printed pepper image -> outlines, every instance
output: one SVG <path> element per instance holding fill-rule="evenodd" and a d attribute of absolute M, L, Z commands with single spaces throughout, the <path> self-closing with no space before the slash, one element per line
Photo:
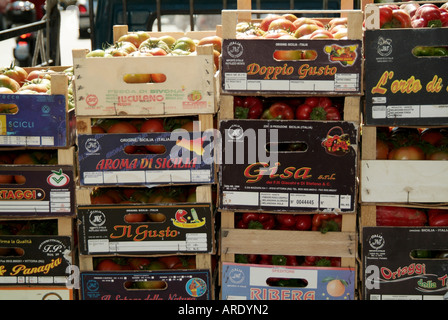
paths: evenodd
<path fill-rule="evenodd" d="M 332 44 L 331 46 L 325 46 L 324 50 L 329 56 L 330 61 L 336 62 L 340 62 L 343 66 L 351 65 L 356 61 L 357 55 L 356 51 L 357 47 L 356 45 L 348 46 L 344 46 L 342 47 L 336 44 Z"/>
<path fill-rule="evenodd" d="M 342 127 L 333 127 L 328 131 L 326 139 L 322 142 L 322 146 L 324 147 L 327 153 L 334 155 L 344 155 L 350 151 L 350 138 L 348 134 L 344 133 Z M 339 130 L 340 134 L 331 135 L 331 132 L 336 129 Z"/>

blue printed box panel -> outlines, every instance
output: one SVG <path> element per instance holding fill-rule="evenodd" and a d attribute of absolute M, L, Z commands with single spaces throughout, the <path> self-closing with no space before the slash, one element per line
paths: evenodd
<path fill-rule="evenodd" d="M 229 300 L 240 299 L 247 300 L 355 300 L 355 274 L 356 272 L 354 268 L 308 267 L 296 267 L 261 265 L 251 265 L 232 263 L 223 263 L 222 272 L 222 300 Z M 278 284 L 279 280 L 286 281 L 294 281 L 294 286 L 284 286 Z"/>
<path fill-rule="evenodd" d="M 64 95 L 24 94 L 0 94 L 0 146 L 19 147 L 68 147 L 74 144 L 75 132 L 75 119 L 74 110 L 67 112 L 66 105 L 66 100 Z"/>

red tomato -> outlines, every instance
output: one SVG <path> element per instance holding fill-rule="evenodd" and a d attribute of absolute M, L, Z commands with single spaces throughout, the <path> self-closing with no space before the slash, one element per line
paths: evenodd
<path fill-rule="evenodd" d="M 323 29 L 319 29 L 321 30 L 317 30 L 310 34 L 310 39 L 333 39 L 334 37 L 332 33 L 327 30 Z"/>
<path fill-rule="evenodd" d="M 425 141 L 431 144 L 431 145 L 438 146 L 444 137 L 444 135 L 439 129 L 435 129 L 431 128 L 429 129 L 425 129 L 420 135 L 420 140 Z"/>
<path fill-rule="evenodd" d="M 388 145 L 384 140 L 378 139 L 376 141 L 376 159 L 379 160 L 386 160 L 388 159 L 389 149 Z"/>
<path fill-rule="evenodd" d="M 311 35 L 314 31 L 322 29 L 323 28 L 317 25 L 318 24 L 310 23 L 305 23 L 296 28 L 294 35 L 297 39 L 298 38 L 308 35 Z"/>
<path fill-rule="evenodd" d="M 161 83 L 165 82 L 167 78 L 165 74 L 161 73 L 156 73 L 158 74 L 150 74 L 150 81 L 154 83 Z"/>
<path fill-rule="evenodd" d="M 260 29 L 264 31 L 266 31 L 269 29 L 269 25 L 275 20 L 281 18 L 281 16 L 276 14 L 270 14 L 264 18 L 261 22 L 260 25 Z"/>
<path fill-rule="evenodd" d="M 448 150 L 440 150 L 442 151 L 437 151 L 426 156 L 426 159 L 429 160 L 448 160 Z"/>
<path fill-rule="evenodd" d="M 304 24 L 314 24 L 322 28 L 324 27 L 324 24 L 320 21 L 316 19 L 304 17 L 299 17 L 292 23 L 298 28 Z"/>
<path fill-rule="evenodd" d="M 147 133 L 161 132 L 165 132 L 164 124 L 162 119 L 155 118 L 151 118 L 144 121 L 140 129 L 140 132 Z M 157 154 L 161 154 L 165 152 L 166 150 L 165 146 L 161 145 L 146 145 L 145 148 L 151 153 Z"/>
<path fill-rule="evenodd" d="M 152 261 L 148 258 L 142 257 L 132 257 L 127 260 L 127 264 L 130 266 L 131 270 L 145 270 L 148 265 L 150 265 Z"/>
<path fill-rule="evenodd" d="M 46 79 L 50 80 L 51 79 L 51 75 L 56 71 L 49 69 L 37 69 L 35 70 L 31 70 L 33 71 L 29 72 L 26 80 L 29 81 L 36 79 Z"/>
<path fill-rule="evenodd" d="M 247 117 L 249 119 L 259 119 L 261 116 L 263 112 L 263 104 L 262 100 L 256 97 L 250 96 L 246 97 L 245 97 L 242 103 L 242 106 L 249 109 Z"/>
<path fill-rule="evenodd" d="M 213 36 L 208 36 L 203 38 L 198 41 L 198 45 L 204 45 L 209 44 L 213 45 L 213 48 L 220 53 L 221 53 L 222 47 L 222 38 L 216 35 L 211 35 Z"/>
<path fill-rule="evenodd" d="M 179 263 L 181 263 L 181 258 L 177 256 L 161 256 L 163 257 L 159 257 L 158 260 L 165 264 L 168 269 L 171 269 Z"/>
<path fill-rule="evenodd" d="M 20 86 L 24 84 L 27 79 L 28 75 L 28 72 L 23 68 L 19 66 L 13 64 L 9 67 L 3 68 L 0 70 L 0 74 L 3 74 L 18 82 Z"/>
<path fill-rule="evenodd" d="M 295 31 L 297 28 L 291 21 L 285 18 L 280 17 L 280 18 L 273 20 L 269 25 L 268 30 L 276 30 L 280 29 L 285 30 L 289 32 L 295 32 Z"/>
<path fill-rule="evenodd" d="M 403 146 L 392 150 L 389 154 L 388 159 L 391 160 L 423 160 L 425 159 L 425 155 L 422 149 L 417 146 Z"/>
<path fill-rule="evenodd" d="M 122 120 L 113 124 L 108 128 L 107 133 L 138 133 L 138 132 L 137 128 L 128 121 L 126 120 Z M 129 145 L 124 148 L 125 153 L 129 154 L 133 154 L 136 151 L 137 147 L 133 145 Z"/>
<path fill-rule="evenodd" d="M 312 107 L 308 104 L 305 103 L 297 107 L 295 115 L 296 119 L 301 120 L 309 120 L 310 118 L 311 111 L 313 110 L 313 107 Z"/>
<path fill-rule="evenodd" d="M 125 215 L 125 221 L 128 223 L 137 223 L 144 222 L 146 221 L 148 217 L 146 214 L 142 213 L 132 213 Z M 122 201 L 121 203 L 123 203 Z"/>
<path fill-rule="evenodd" d="M 105 194 L 101 194 L 97 195 L 92 195 L 91 198 L 91 203 L 94 204 L 111 204 L 115 203 L 114 199 L 112 197 Z"/>
<path fill-rule="evenodd" d="M 24 83 L 20 89 L 19 88 L 18 92 L 21 92 L 25 90 L 29 90 L 34 91 L 40 93 L 47 93 L 49 89 L 50 91 L 51 85 L 51 80 L 46 78 L 39 78 L 31 80 L 30 80 Z"/>
<path fill-rule="evenodd" d="M 311 230 L 312 224 L 312 220 L 311 215 L 299 214 L 301 215 L 297 215 L 296 220 L 295 229 L 297 230 L 304 231 Z"/>
<path fill-rule="evenodd" d="M 13 92 L 17 92 L 20 88 L 20 84 L 15 80 L 6 75 L 2 74 L 0 74 L 0 87 L 5 87 L 13 91 Z"/>
<path fill-rule="evenodd" d="M 96 265 L 95 270 L 108 271 L 123 270 L 123 266 L 119 264 L 112 259 L 105 259 L 103 260 L 102 260 Z"/>
<path fill-rule="evenodd" d="M 118 122 L 114 124 L 113 124 L 108 128 L 107 133 L 138 133 L 138 131 L 134 125 L 133 125 L 129 122 L 125 120 L 122 120 Z"/>
<path fill-rule="evenodd" d="M 164 124 L 162 119 L 156 118 L 150 118 L 152 119 L 148 119 L 143 122 L 140 129 L 140 132 L 165 132 Z"/>

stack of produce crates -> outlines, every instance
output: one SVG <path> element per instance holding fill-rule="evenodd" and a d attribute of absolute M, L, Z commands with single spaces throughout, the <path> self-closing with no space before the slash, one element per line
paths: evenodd
<path fill-rule="evenodd" d="M 219 125 L 222 142 L 222 153 L 220 157 L 218 206 L 221 216 L 220 251 L 221 257 L 221 299 L 282 300 L 303 300 L 356 299 L 357 277 L 357 204 L 358 154 L 362 69 L 362 11 L 348 10 L 310 12 L 304 11 L 276 11 L 250 10 L 250 1 L 237 10 L 222 10 L 222 29 L 223 37 L 219 105 Z M 252 18 L 254 14 L 288 14 L 315 18 L 325 24 L 333 17 L 348 16 L 348 39 L 250 39 L 237 36 L 236 28 L 262 21 Z M 272 105 L 285 103 L 297 108 L 308 98 L 333 102 L 340 101 L 341 120 L 298 120 L 294 117 L 276 118 Z M 312 59 L 275 59 L 277 51 L 293 52 L 298 50 L 317 53 Z M 244 101 L 263 104 L 263 116 L 254 119 L 247 116 Z M 332 52 L 332 46 L 351 51 L 353 55 L 349 62 L 336 59 Z M 347 147 L 336 150 L 325 146 L 329 139 L 338 139 Z M 323 72 L 332 69 L 331 74 Z"/>
<path fill-rule="evenodd" d="M 141 300 L 214 299 L 214 276 L 216 248 L 213 196 L 216 172 L 212 147 L 214 119 L 216 112 L 216 75 L 212 45 L 196 46 L 196 54 L 184 55 L 91 57 L 86 50 L 73 50 L 73 59 L 75 72 L 79 179 L 78 198 L 78 222 L 81 282 L 80 298 L 84 300 L 113 300 L 136 299 Z M 157 74 L 167 76 L 164 82 L 124 82 L 124 74 Z M 133 34 L 126 26 L 116 25 L 114 29 L 115 45 L 122 43 L 123 36 Z M 188 34 L 169 33 L 173 37 L 204 37 L 210 34 L 193 32 Z M 162 122 L 164 126 L 174 124 L 181 128 L 170 130 L 157 127 Z M 150 31 L 151 39 L 157 39 L 168 34 Z M 194 129 L 188 129 L 184 124 L 193 120 Z M 125 130 L 130 124 L 139 129 L 131 131 Z M 120 130 L 110 129 L 117 124 L 125 128 Z"/>
<path fill-rule="evenodd" d="M 0 300 L 72 300 L 76 298 L 75 285 L 70 273 L 75 272 L 76 256 L 76 238 L 74 224 L 76 212 L 75 197 L 76 186 L 75 141 L 75 113 L 70 102 L 72 97 L 70 89 L 72 76 L 71 67 L 54 67 L 48 68 L 10 66 L 25 78 L 19 82 L 21 87 L 11 93 L 0 93 L 0 155 L 2 164 L 0 170 Z"/>
<path fill-rule="evenodd" d="M 362 129 L 362 147 L 360 196 L 361 204 L 360 231 L 362 238 L 363 287 L 362 294 L 364 300 L 424 300 L 443 299 L 447 297 L 446 272 L 448 197 L 446 150 L 446 127 L 448 123 L 448 98 L 443 71 L 447 66 L 446 56 L 421 56 L 414 50 L 426 47 L 443 47 L 448 34 L 448 28 L 411 27 L 386 29 L 380 28 L 380 4 L 365 4 L 365 71 L 366 75 L 365 92 L 364 125 Z M 430 2 L 440 7 L 444 2 Z M 418 6 L 429 2 L 418 2 Z"/>

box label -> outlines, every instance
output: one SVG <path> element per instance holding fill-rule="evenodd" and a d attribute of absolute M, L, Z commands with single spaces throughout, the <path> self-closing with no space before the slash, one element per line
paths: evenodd
<path fill-rule="evenodd" d="M 274 40 L 258 39 L 224 39 L 222 47 L 222 91 L 228 93 L 241 93 L 250 94 L 256 92 L 266 92 L 278 94 L 312 94 L 318 93 L 361 94 L 361 67 L 362 63 L 361 54 L 362 42 L 358 40 L 339 40 L 335 42 L 327 40 L 288 40 L 278 39 Z M 312 56 L 302 57 L 303 52 L 309 52 Z"/>
<path fill-rule="evenodd" d="M 434 57 L 416 56 L 412 52 L 415 47 L 422 46 L 445 46 L 441 39 L 447 39 L 448 31 L 443 28 L 416 29 L 366 30 L 365 35 L 365 71 L 369 76 L 365 78 L 366 90 L 365 120 L 367 125 L 445 125 L 448 121 L 448 100 L 447 80 L 443 71 L 448 67 L 446 57 Z"/>
<path fill-rule="evenodd" d="M 121 254 L 150 253 L 211 253 L 213 248 L 213 240 L 214 234 L 211 205 L 202 203 L 194 204 L 179 204 L 167 206 L 133 205 L 98 206 L 78 207 L 80 250 L 81 254 L 107 254 L 114 253 Z M 127 222 L 126 216 L 133 214 L 143 217 L 139 222 Z M 165 217 L 159 222 L 150 221 L 151 215 Z"/>
<path fill-rule="evenodd" d="M 220 206 L 224 209 L 236 210 L 241 209 L 275 211 L 315 211 L 336 210 L 342 212 L 351 212 L 355 211 L 356 193 L 357 151 L 358 131 L 356 124 L 348 122 L 291 121 L 281 120 L 264 121 L 254 120 L 229 120 L 220 122 L 220 132 L 223 139 L 222 157 L 220 167 Z"/>

